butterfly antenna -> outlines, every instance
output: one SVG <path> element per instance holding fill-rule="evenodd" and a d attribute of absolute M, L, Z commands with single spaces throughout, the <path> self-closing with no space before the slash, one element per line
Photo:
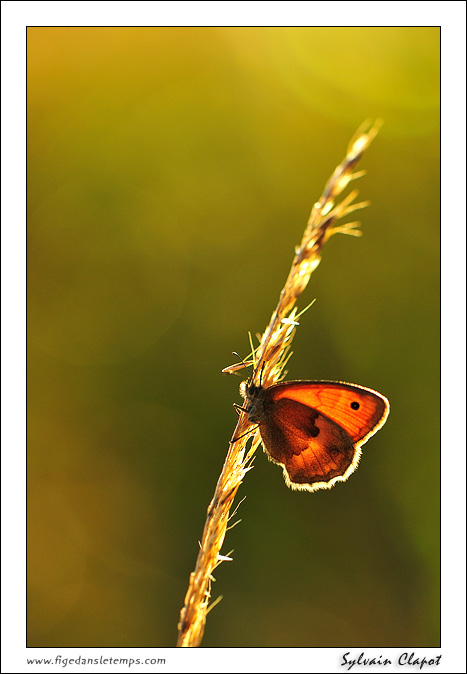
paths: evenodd
<path fill-rule="evenodd" d="M 245 369 L 247 369 L 251 366 L 247 364 L 246 364 L 245 360 L 236 352 L 232 352 L 234 356 L 235 356 L 242 362 Z"/>
<path fill-rule="evenodd" d="M 260 388 L 262 385 L 262 378 L 265 365 L 265 362 L 263 362 L 260 372 L 259 382 Z"/>

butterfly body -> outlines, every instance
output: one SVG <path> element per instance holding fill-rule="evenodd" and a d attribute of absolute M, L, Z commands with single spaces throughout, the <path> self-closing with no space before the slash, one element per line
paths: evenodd
<path fill-rule="evenodd" d="M 246 404 L 245 410 L 250 421 L 257 424 L 265 450 L 271 460 L 282 466 L 286 483 L 294 489 L 313 491 L 323 488 L 330 488 L 338 481 L 345 480 L 357 467 L 361 452 L 360 447 L 384 424 L 389 413 L 389 402 L 385 397 L 371 389 L 343 382 L 321 381 L 291 381 L 278 383 L 266 388 L 252 384 L 246 385 L 244 389 Z"/>

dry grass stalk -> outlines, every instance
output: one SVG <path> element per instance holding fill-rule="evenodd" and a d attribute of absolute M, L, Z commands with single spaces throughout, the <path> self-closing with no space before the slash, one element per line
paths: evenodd
<path fill-rule="evenodd" d="M 371 126 L 366 122 L 357 132 L 349 144 L 346 157 L 336 169 L 326 185 L 319 201 L 314 204 L 301 242 L 296 250 L 291 269 L 270 322 L 252 355 L 254 370 L 251 382 L 266 388 L 280 380 L 299 317 L 296 306 L 297 299 L 308 283 L 311 274 L 318 266 L 324 243 L 334 234 L 339 232 L 359 236 L 358 223 L 353 222 L 340 225 L 335 224 L 351 212 L 367 206 L 368 202 L 353 203 L 359 191 L 353 190 L 337 204 L 336 200 L 352 180 L 363 175 L 364 171 L 354 172 L 355 167 L 380 128 L 382 122 L 378 121 Z M 191 573 L 184 606 L 181 611 L 177 647 L 199 647 L 203 635 L 207 613 L 214 604 L 209 605 L 212 574 L 218 565 L 229 558 L 220 554 L 230 518 L 230 510 L 244 475 L 251 467 L 252 458 L 260 440 L 258 432 L 254 433 L 255 428 L 242 411 L 230 442 L 226 459 L 216 487 L 214 496 L 209 506 L 195 570 Z M 245 365 L 239 364 L 226 368 L 224 372 L 232 372 Z M 253 443 L 247 453 L 246 445 L 253 436 Z"/>

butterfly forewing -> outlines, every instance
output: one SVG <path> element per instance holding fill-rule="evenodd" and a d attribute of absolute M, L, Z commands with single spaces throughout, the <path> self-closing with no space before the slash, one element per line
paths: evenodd
<path fill-rule="evenodd" d="M 389 404 L 386 398 L 377 392 L 367 388 L 341 382 L 296 381 L 276 384 L 267 389 L 268 399 L 275 403 L 282 399 L 294 400 L 320 412 L 335 422 L 345 430 L 354 442 L 361 444 L 372 435 L 384 424 L 389 412 Z"/>

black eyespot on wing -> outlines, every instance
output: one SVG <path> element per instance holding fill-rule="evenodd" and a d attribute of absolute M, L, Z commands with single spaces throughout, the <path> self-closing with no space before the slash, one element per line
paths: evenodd
<path fill-rule="evenodd" d="M 360 404 L 357 402 L 355 401 L 350 404 L 352 405 L 350 405 L 353 410 L 358 410 L 360 408 Z"/>

